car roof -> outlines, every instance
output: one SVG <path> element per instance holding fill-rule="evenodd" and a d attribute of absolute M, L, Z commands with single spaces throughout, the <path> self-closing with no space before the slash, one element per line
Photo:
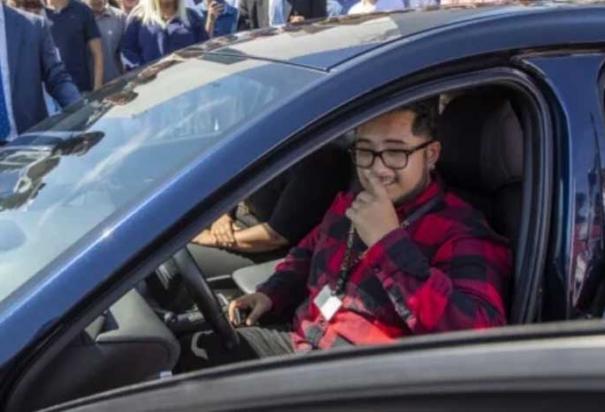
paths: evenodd
<path fill-rule="evenodd" d="M 603 8 L 605 1 L 535 1 L 510 1 L 505 3 L 461 6 L 433 7 L 406 10 L 397 12 L 345 16 L 325 19 L 310 24 L 268 28 L 251 31 L 211 40 L 202 46 L 194 46 L 201 51 L 235 55 L 295 64 L 321 70 L 326 70 L 387 44 L 404 39 L 411 39 L 418 35 L 437 34 L 446 36 L 453 31 L 465 29 L 472 25 L 502 20 L 518 21 L 519 17 L 552 14 L 553 18 L 562 17 L 562 11 L 574 10 L 588 14 L 596 8 Z"/>

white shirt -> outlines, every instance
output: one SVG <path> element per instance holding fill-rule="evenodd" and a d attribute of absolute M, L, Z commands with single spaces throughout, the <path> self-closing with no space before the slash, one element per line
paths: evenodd
<path fill-rule="evenodd" d="M 4 6 L 0 0 L 0 69 L 2 74 L 1 77 L 7 113 L 10 126 L 10 132 L 6 139 L 8 142 L 17 136 L 16 127 L 13 115 L 11 95 L 10 78 L 9 65 L 7 52 L 7 46 Z"/>
<path fill-rule="evenodd" d="M 348 14 L 359 14 L 377 12 L 386 11 L 401 10 L 405 8 L 403 0 L 379 0 L 374 4 L 365 3 L 361 1 L 356 4 L 349 10 Z"/>

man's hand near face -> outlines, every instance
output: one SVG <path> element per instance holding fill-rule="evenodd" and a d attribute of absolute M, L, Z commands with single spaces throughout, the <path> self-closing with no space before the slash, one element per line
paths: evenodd
<path fill-rule="evenodd" d="M 376 177 L 370 176 L 368 179 L 370 183 L 369 190 L 365 190 L 358 194 L 355 200 L 346 212 L 346 216 L 351 220 L 357 233 L 363 242 L 370 248 L 376 243 L 392 231 L 399 227 L 399 220 L 392 202 L 385 188 Z"/>

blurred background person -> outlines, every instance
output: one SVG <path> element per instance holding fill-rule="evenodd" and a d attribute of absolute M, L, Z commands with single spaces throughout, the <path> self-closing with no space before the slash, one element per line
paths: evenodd
<path fill-rule="evenodd" d="M 500 4 L 504 3 L 509 0 L 441 0 L 441 4 L 444 5 L 465 5 L 486 4 Z M 536 0 L 529 0 L 528 3 L 535 1 Z"/>
<path fill-rule="evenodd" d="M 349 9 L 348 14 L 356 14 L 376 12 L 383 12 L 399 10 L 411 8 L 419 8 L 439 5 L 442 0 L 358 0 L 356 4 Z"/>
<path fill-rule="evenodd" d="M 208 39 L 203 20 L 197 12 L 185 6 L 184 0 L 142 0 L 137 7 L 133 10 L 128 18 L 121 46 L 122 60 L 127 70 L 140 66 L 157 59 L 174 51 Z"/>
<path fill-rule="evenodd" d="M 190 6 L 199 13 L 203 20 L 205 29 L 209 36 L 210 37 L 217 37 L 232 34 L 237 30 L 238 16 L 238 9 L 224 0 L 203 0 L 196 4 L 194 3 Z"/>
<path fill-rule="evenodd" d="M 106 83 L 121 75 L 123 71 L 120 59 L 120 44 L 125 30 L 126 22 L 126 14 L 119 9 L 111 6 L 107 0 L 85 0 L 93 12 L 101 36 L 103 55 L 103 82 Z"/>
<path fill-rule="evenodd" d="M 48 0 L 47 6 L 45 10 L 46 16 L 50 22 L 52 35 L 61 57 L 74 82 L 82 93 L 98 89 L 103 83 L 103 53 L 100 33 L 93 14 L 89 7 L 77 0 Z M 93 65 L 91 74 L 88 51 L 92 57 Z"/>
<path fill-rule="evenodd" d="M 44 3 L 40 0 L 11 0 L 6 3 L 10 6 L 30 13 L 42 16 L 45 18 L 44 13 Z M 48 115 L 52 115 L 61 111 L 61 108 L 58 102 L 56 101 L 49 95 L 44 86 L 43 87 L 43 94 L 46 107 Z M 54 48 L 58 55 L 58 49 Z"/>
<path fill-rule="evenodd" d="M 404 1 L 402 0 L 360 0 L 354 5 L 349 9 L 348 14 L 359 14 L 377 12 L 392 11 L 397 10 L 401 10 L 405 8 Z"/>
<path fill-rule="evenodd" d="M 127 15 L 129 15 L 132 11 L 138 4 L 140 0 L 121 0 L 121 8 L 123 12 Z"/>
<path fill-rule="evenodd" d="M 70 76 L 59 58 L 46 21 L 42 18 L 4 5 L 0 1 L 0 145 L 13 138 L 48 117 L 43 96 L 42 84 L 44 84 L 49 93 L 64 107 L 80 99 L 80 95 Z"/>
<path fill-rule="evenodd" d="M 441 4 L 443 0 L 404 0 L 404 6 L 407 8 L 419 8 L 433 6 L 437 6 Z"/>
<path fill-rule="evenodd" d="M 360 0 L 327 0 L 327 16 L 331 17 L 343 15 L 347 15 L 351 7 L 356 4 Z"/>
<path fill-rule="evenodd" d="M 326 17 L 327 11 L 326 0 L 239 0 L 239 15 L 238 30 L 248 30 L 274 26 L 280 26 L 290 23 L 299 23 L 305 20 Z"/>
<path fill-rule="evenodd" d="M 7 5 L 27 12 L 38 15 L 43 15 L 44 5 L 42 0 L 10 0 L 6 2 Z"/>

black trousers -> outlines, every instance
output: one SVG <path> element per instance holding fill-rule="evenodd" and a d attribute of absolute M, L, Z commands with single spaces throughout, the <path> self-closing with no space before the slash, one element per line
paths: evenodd
<path fill-rule="evenodd" d="M 241 339 L 238 347 L 228 351 L 223 345 L 221 338 L 212 331 L 204 331 L 182 337 L 181 342 L 182 354 L 176 369 L 177 372 L 184 372 L 241 361 L 291 354 L 295 353 L 289 334 L 289 329 L 285 326 L 252 327 L 244 327 L 235 329 Z"/>

